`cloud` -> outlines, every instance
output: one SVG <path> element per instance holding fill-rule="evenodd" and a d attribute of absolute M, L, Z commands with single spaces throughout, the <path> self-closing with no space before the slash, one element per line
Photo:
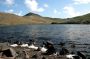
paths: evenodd
<path fill-rule="evenodd" d="M 6 0 L 6 2 L 5 2 L 8 6 L 12 6 L 14 4 L 14 0 Z"/>
<path fill-rule="evenodd" d="M 76 11 L 74 7 L 70 6 L 65 6 L 64 9 L 64 13 L 67 14 L 66 18 L 70 17 L 74 17 L 87 14 L 90 13 L 90 10 L 88 10 Z"/>
<path fill-rule="evenodd" d="M 44 4 L 44 7 L 48 8 L 49 7 L 48 4 Z"/>
<path fill-rule="evenodd" d="M 83 12 L 83 9 L 80 13 L 80 15 L 84 15 L 90 13 L 90 10 L 84 10 Z"/>
<path fill-rule="evenodd" d="M 35 0 L 25 0 L 25 4 L 27 8 L 33 12 L 43 12 L 45 9 L 38 6 L 39 5 L 37 1 Z"/>
<path fill-rule="evenodd" d="M 8 13 L 13 13 L 15 11 L 11 9 L 9 10 L 4 11 Z"/>
<path fill-rule="evenodd" d="M 74 4 L 89 4 L 90 2 L 90 0 L 74 0 Z"/>
<path fill-rule="evenodd" d="M 58 10 L 54 9 L 54 14 L 61 14 Z"/>
<path fill-rule="evenodd" d="M 55 8 L 54 13 L 56 14 L 58 12 Z"/>
<path fill-rule="evenodd" d="M 22 11 L 18 12 L 13 14 L 15 14 L 21 16 L 22 16 Z"/>
<path fill-rule="evenodd" d="M 68 16 L 66 17 L 72 17 L 79 16 L 81 14 L 79 12 L 75 11 L 75 8 L 71 6 L 66 6 L 64 7 L 64 11 Z"/>
<path fill-rule="evenodd" d="M 17 15 L 22 16 L 22 11 L 18 12 L 14 12 L 14 10 L 13 9 L 7 10 L 4 12 L 13 14 Z"/>
<path fill-rule="evenodd" d="M 43 12 L 44 10 L 44 8 L 40 8 L 36 10 L 39 12 Z"/>

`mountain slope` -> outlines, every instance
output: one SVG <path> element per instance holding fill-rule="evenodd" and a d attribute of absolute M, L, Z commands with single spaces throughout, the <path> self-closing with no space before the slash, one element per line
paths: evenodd
<path fill-rule="evenodd" d="M 43 17 L 37 14 L 31 13 L 29 13 L 23 16 L 25 19 L 31 19 L 31 23 L 36 24 L 50 24 L 52 22 L 49 20 L 47 20 Z"/>
<path fill-rule="evenodd" d="M 24 24 L 30 24 L 32 22 L 29 20 L 26 21 L 26 19 L 20 16 L 14 15 L 15 14 L 4 13 L 0 13 L 0 24 L 7 25 L 11 25 Z"/>
<path fill-rule="evenodd" d="M 88 14 L 76 17 L 72 18 L 68 18 L 66 22 L 66 23 L 71 24 L 90 24 L 90 13 L 88 13 Z"/>
<path fill-rule="evenodd" d="M 58 18 L 53 18 L 47 17 L 43 17 L 37 14 L 31 13 L 29 13 L 24 16 L 22 17 L 29 19 L 31 19 L 31 22 L 34 24 L 46 24 L 57 23 L 61 23 L 65 20 Z"/>
<path fill-rule="evenodd" d="M 13 25 L 26 24 L 50 24 L 50 21 L 48 20 L 46 20 L 42 17 L 36 14 L 32 13 L 27 14 L 24 16 L 18 16 L 13 14 L 7 13 L 0 13 L 0 25 Z"/>
<path fill-rule="evenodd" d="M 18 16 L 13 14 L 7 13 L 0 13 L 0 25 L 14 25 L 27 24 L 90 24 L 90 13 L 85 15 L 72 18 L 63 19 L 59 18 L 53 18 L 47 17 L 43 17 L 37 14 L 31 13 L 29 13 L 23 16 Z"/>

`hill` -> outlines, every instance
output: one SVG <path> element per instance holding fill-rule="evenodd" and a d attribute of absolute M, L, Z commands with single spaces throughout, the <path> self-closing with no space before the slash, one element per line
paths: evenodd
<path fill-rule="evenodd" d="M 0 25 L 13 25 L 26 24 L 51 24 L 53 22 L 57 22 L 57 23 L 61 21 L 61 19 L 55 18 L 43 17 L 37 14 L 31 13 L 29 13 L 23 16 L 20 16 L 8 13 L 0 13 Z"/>
<path fill-rule="evenodd" d="M 88 14 L 76 17 L 71 18 L 67 18 L 67 21 L 63 22 L 69 24 L 90 24 L 90 13 L 88 13 Z"/>
<path fill-rule="evenodd" d="M 11 25 L 24 24 L 30 24 L 32 22 L 29 20 L 27 20 L 23 17 L 12 14 L 6 13 L 0 13 L 0 24 L 3 25 Z"/>
<path fill-rule="evenodd" d="M 31 13 L 29 13 L 23 16 L 25 19 L 31 20 L 31 23 L 34 24 L 49 24 L 53 21 L 47 20 L 43 17 L 37 14 Z"/>
<path fill-rule="evenodd" d="M 23 16 L 18 16 L 13 14 L 7 13 L 0 13 L 0 25 L 14 25 L 27 24 L 90 24 L 90 13 L 88 14 L 76 17 L 64 19 L 58 18 L 57 18 L 43 17 L 37 14 L 31 13 L 29 13 Z"/>
<path fill-rule="evenodd" d="M 58 18 L 53 18 L 47 17 L 43 17 L 37 14 L 31 13 L 29 13 L 25 15 L 22 17 L 29 19 L 31 19 L 31 22 L 34 24 L 38 24 L 36 23 L 41 24 L 46 24 L 57 23 L 61 23 L 65 20 Z"/>

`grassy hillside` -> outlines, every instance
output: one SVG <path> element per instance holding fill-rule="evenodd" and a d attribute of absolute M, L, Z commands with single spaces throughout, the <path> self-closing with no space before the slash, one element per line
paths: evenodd
<path fill-rule="evenodd" d="M 32 15 L 27 14 L 29 15 L 22 16 L 18 16 L 13 14 L 5 13 L 0 13 L 0 25 L 13 25 L 26 24 L 50 24 L 50 21 L 45 20 L 44 18 L 38 15 L 33 15 L 30 13 Z"/>
<path fill-rule="evenodd" d="M 65 20 L 65 23 L 74 24 L 90 24 L 90 13 L 85 15 L 84 15 L 72 18 L 68 18 L 66 22 Z"/>
<path fill-rule="evenodd" d="M 26 24 L 51 24 L 52 22 L 56 22 L 57 23 L 61 21 L 61 19 L 55 18 L 43 17 L 37 14 L 31 13 L 29 13 L 23 16 L 18 16 L 13 14 L 5 13 L 0 13 L 0 25 L 13 25 Z"/>
<path fill-rule="evenodd" d="M 85 15 L 72 18 L 63 19 L 59 18 L 53 18 L 47 17 L 43 17 L 37 14 L 31 13 L 29 13 L 23 16 L 18 16 L 13 14 L 5 13 L 0 13 L 0 25 L 13 25 L 26 24 L 90 24 L 90 13 Z"/>
<path fill-rule="evenodd" d="M 23 16 L 25 19 L 30 19 L 32 24 L 49 24 L 53 21 L 47 20 L 43 17 L 37 14 L 31 13 L 29 13 Z"/>
<path fill-rule="evenodd" d="M 5 13 L 0 13 L 0 24 L 7 25 L 11 25 L 24 24 L 30 24 L 31 22 L 31 20 L 27 20 L 24 18 L 13 14 Z"/>
<path fill-rule="evenodd" d="M 60 24 L 66 21 L 64 20 L 66 19 L 56 18 L 44 17 L 45 19 L 50 21 L 52 25 L 53 24 Z"/>
<path fill-rule="evenodd" d="M 37 14 L 31 13 L 29 13 L 25 15 L 22 17 L 29 19 L 31 19 L 31 22 L 34 24 L 38 24 L 36 23 L 41 24 L 46 24 L 57 23 L 61 23 L 65 20 L 58 18 L 53 18 L 47 17 L 43 17 Z"/>

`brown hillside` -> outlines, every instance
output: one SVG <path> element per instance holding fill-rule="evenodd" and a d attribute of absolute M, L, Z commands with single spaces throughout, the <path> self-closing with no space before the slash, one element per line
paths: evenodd
<path fill-rule="evenodd" d="M 7 25 L 11 25 L 24 24 L 28 24 L 26 23 L 30 24 L 32 22 L 29 20 L 25 21 L 27 20 L 23 18 L 23 17 L 12 14 L 6 13 L 0 13 L 0 24 Z"/>
<path fill-rule="evenodd" d="M 0 13 L 0 24 L 3 25 L 13 25 L 26 24 L 43 24 L 50 23 L 44 19 L 42 18 L 44 17 L 34 16 L 35 15 L 27 16 L 23 16 L 25 17 L 14 15 L 15 14 L 5 13 Z"/>
<path fill-rule="evenodd" d="M 31 21 L 31 23 L 38 24 L 50 24 L 52 22 L 40 16 L 34 15 L 30 15 L 32 16 L 24 16 L 25 19 L 30 19 Z"/>

